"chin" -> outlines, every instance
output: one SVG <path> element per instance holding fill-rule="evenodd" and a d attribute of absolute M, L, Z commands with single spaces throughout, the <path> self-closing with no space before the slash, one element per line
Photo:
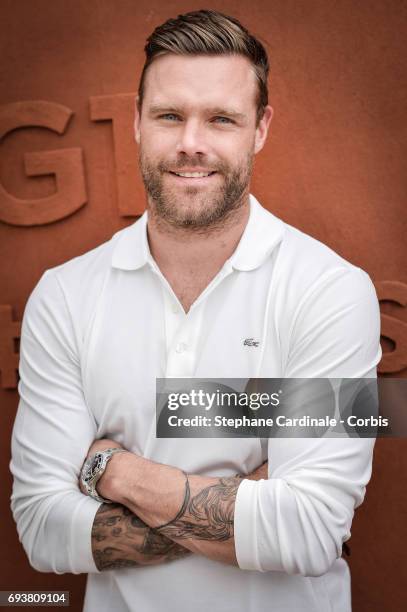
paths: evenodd
<path fill-rule="evenodd" d="M 177 219 L 182 223 L 199 223 L 200 220 L 212 216 L 217 210 L 217 202 L 219 199 L 219 194 L 208 193 L 204 194 L 195 189 L 193 193 L 186 193 L 182 194 L 172 193 L 164 196 L 160 207 L 162 212 Z"/>

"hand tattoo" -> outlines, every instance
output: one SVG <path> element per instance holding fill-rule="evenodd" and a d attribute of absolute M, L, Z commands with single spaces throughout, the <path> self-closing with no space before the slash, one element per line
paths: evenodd
<path fill-rule="evenodd" d="M 191 552 L 179 545 L 145 524 L 142 520 L 125 507 L 119 504 L 102 504 L 96 514 L 92 529 L 92 551 L 96 566 L 100 571 L 156 564 L 186 556 Z"/>

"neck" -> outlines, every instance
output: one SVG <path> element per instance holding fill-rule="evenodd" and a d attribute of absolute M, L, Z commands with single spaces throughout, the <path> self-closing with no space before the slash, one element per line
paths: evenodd
<path fill-rule="evenodd" d="M 249 216 L 249 198 L 247 197 L 244 203 L 225 220 L 213 227 L 193 228 L 175 227 L 155 214 L 153 207 L 148 206 L 148 222 L 147 227 L 150 250 L 155 261 L 165 276 L 168 270 L 175 270 L 179 273 L 188 272 L 192 274 L 215 270 L 214 276 L 236 249 L 247 223 Z"/>

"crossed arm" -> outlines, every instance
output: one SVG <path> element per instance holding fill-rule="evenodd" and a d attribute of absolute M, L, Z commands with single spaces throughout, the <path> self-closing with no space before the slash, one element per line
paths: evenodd
<path fill-rule="evenodd" d="M 349 538 L 354 509 L 362 503 L 370 476 L 373 441 L 368 439 L 328 440 L 270 440 L 269 451 L 273 458 L 273 477 L 262 482 L 216 478 L 188 476 L 189 499 L 185 506 L 186 478 L 182 471 L 150 462 L 130 453 L 121 453 L 113 456 L 100 483 L 99 492 L 117 503 L 101 506 L 95 518 L 95 502 L 77 492 L 77 478 L 82 455 L 96 435 L 96 420 L 85 401 L 77 343 L 83 329 L 67 309 L 67 296 L 76 294 L 68 283 L 62 292 L 63 278 L 51 271 L 43 279 L 27 305 L 22 334 L 20 366 L 20 403 L 13 431 L 13 457 L 10 465 L 14 478 L 12 508 L 20 537 L 32 566 L 39 571 L 82 573 L 95 571 L 93 556 L 99 569 L 160 562 L 191 551 L 236 564 L 235 539 L 238 546 L 239 566 L 247 570 L 274 571 L 311 576 L 324 574 L 340 554 L 343 542 Z M 307 377 L 375 377 L 380 354 L 380 315 L 372 282 L 360 271 L 352 269 L 335 275 L 325 275 L 326 283 L 309 293 L 299 312 L 290 342 L 290 352 L 284 374 L 286 378 Z M 219 524 L 219 518 L 225 531 L 201 529 Z M 87 535 L 93 521 L 92 552 Z M 183 506 L 183 513 L 174 520 Z"/>
<path fill-rule="evenodd" d="M 177 468 L 156 463 L 131 453 L 121 453 L 113 456 L 98 484 L 98 493 L 116 503 L 101 505 L 95 517 L 92 529 L 92 550 L 96 566 L 100 570 L 158 564 L 188 555 L 193 552 L 230 564 L 237 565 L 234 542 L 234 508 L 237 491 L 243 476 L 225 477 L 212 477 L 189 475 Z M 245 477 L 255 481 L 267 477 L 267 462 Z M 90 447 L 89 454 L 118 444 L 109 440 L 99 440 Z"/>

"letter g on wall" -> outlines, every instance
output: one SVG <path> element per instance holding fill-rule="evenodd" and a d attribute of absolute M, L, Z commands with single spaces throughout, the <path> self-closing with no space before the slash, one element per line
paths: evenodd
<path fill-rule="evenodd" d="M 18 198 L 7 192 L 0 182 L 0 220 L 11 225 L 22 226 L 31 226 L 48 224 L 68 216 L 83 206 L 87 202 L 82 148 L 67 148 L 57 150 L 27 153 L 24 156 L 25 171 L 28 176 L 55 175 L 56 183 L 56 191 L 51 195 L 43 198 L 29 199 Z M 70 109 L 62 105 L 45 101 L 26 101 L 8 104 L 0 107 L 0 139 L 13 130 L 26 127 L 39 127 L 49 129 L 59 134 L 63 134 L 73 113 Z"/>

